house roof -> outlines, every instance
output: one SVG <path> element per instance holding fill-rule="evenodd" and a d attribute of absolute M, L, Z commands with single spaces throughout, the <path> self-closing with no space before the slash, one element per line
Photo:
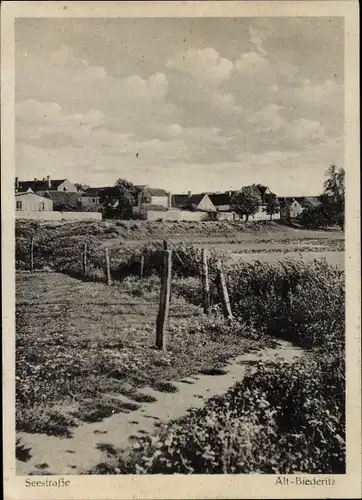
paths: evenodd
<path fill-rule="evenodd" d="M 194 194 L 190 196 L 187 194 L 177 194 L 173 195 L 173 199 L 175 207 L 184 207 L 195 206 L 199 205 L 199 204 L 206 194 L 207 193 L 203 193 L 199 194 Z"/>
<path fill-rule="evenodd" d="M 84 191 L 81 195 L 83 197 L 98 197 L 103 190 L 111 188 L 110 187 L 110 186 L 106 187 L 101 187 L 89 188 Z"/>
<path fill-rule="evenodd" d="M 59 205 L 73 207 L 75 208 L 79 206 L 80 193 L 76 192 L 69 192 L 55 191 L 49 190 L 43 195 L 48 198 L 49 198 L 53 201 L 55 205 Z"/>
<path fill-rule="evenodd" d="M 28 196 L 40 198 L 44 198 L 44 197 L 37 194 L 32 191 L 27 191 L 25 192 L 21 192 L 16 194 L 15 197 L 16 198 Z"/>
<path fill-rule="evenodd" d="M 283 204 L 287 203 L 291 203 L 294 201 L 296 201 L 301 204 L 305 198 L 306 197 L 300 197 L 288 196 L 286 197 L 278 197 L 278 199 L 279 203 Z"/>
<path fill-rule="evenodd" d="M 163 189 L 155 188 L 150 188 L 146 185 L 136 185 L 134 186 L 138 192 L 142 191 L 146 191 L 148 193 L 152 196 L 168 196 L 168 192 Z M 105 187 L 101 187 L 89 188 L 83 192 L 83 196 L 91 197 L 95 197 L 99 196 L 101 192 L 105 190 L 116 186 L 103 186 Z"/>
<path fill-rule="evenodd" d="M 50 179 L 51 186 L 49 187 L 47 179 L 41 179 L 43 180 L 23 181 L 19 181 L 17 189 L 22 192 L 26 192 L 30 187 L 34 192 L 41 191 L 46 191 L 49 189 L 56 190 L 62 183 L 66 181 L 66 179 Z"/>
<path fill-rule="evenodd" d="M 146 187 L 145 190 L 146 188 L 147 194 L 148 192 L 151 196 L 160 197 L 168 196 L 168 192 L 163 189 L 157 188 L 150 188 Z"/>
<path fill-rule="evenodd" d="M 221 206 L 230 205 L 230 203 L 233 192 L 226 192 L 224 193 L 219 193 L 209 194 L 209 197 L 215 207 Z"/>
<path fill-rule="evenodd" d="M 205 196 L 209 196 L 208 193 L 201 193 L 199 194 L 194 194 L 190 195 L 186 194 L 177 194 L 173 195 L 173 206 L 176 208 L 192 208 L 197 209 L 200 203 L 203 199 Z M 215 211 L 215 209 L 212 209 L 208 211 Z"/>
<path fill-rule="evenodd" d="M 310 205 L 314 207 L 317 207 L 321 205 L 321 201 L 317 198 L 319 197 L 306 197 L 303 201 L 304 204 Z"/>

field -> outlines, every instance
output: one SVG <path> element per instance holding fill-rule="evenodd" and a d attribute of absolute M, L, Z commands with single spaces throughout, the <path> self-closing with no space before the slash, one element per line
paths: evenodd
<path fill-rule="evenodd" d="M 302 348 L 318 354 L 325 364 L 340 363 L 344 331 L 342 315 L 332 319 L 343 306 L 343 235 L 338 232 L 306 232 L 303 239 L 301 230 L 270 225 L 264 234 L 249 227 L 244 228 L 243 237 L 233 234 L 189 237 L 193 245 L 180 244 L 180 234 L 156 231 L 160 241 L 165 237 L 176 251 L 166 353 L 154 349 L 160 282 L 156 247 L 148 244 L 149 273 L 141 280 L 132 268 L 144 248 L 144 229 L 127 227 L 135 237 L 127 239 L 116 224 L 70 224 L 35 226 L 23 223 L 17 227 L 19 267 L 17 274 L 16 338 L 17 426 L 17 469 L 19 474 L 153 472 L 195 472 L 195 462 L 201 463 L 197 453 L 191 461 L 185 456 L 182 463 L 190 464 L 185 469 L 165 445 L 155 446 L 154 436 L 159 425 L 162 443 L 170 443 L 171 428 L 174 436 L 177 456 L 182 456 L 186 445 L 194 449 L 189 426 L 199 426 L 204 448 L 209 446 L 203 430 L 206 413 L 220 423 L 225 417 L 224 404 L 240 400 L 233 387 L 238 382 L 252 388 L 251 400 L 256 380 L 276 385 L 281 383 L 280 372 L 287 382 L 291 375 L 281 362 L 291 363 L 303 353 Z M 199 274 L 199 251 L 207 245 L 213 249 L 210 255 L 210 276 L 213 281 L 213 262 L 220 255 L 224 262 L 234 319 L 227 322 L 222 316 L 216 288 L 211 286 L 212 315 L 206 317 L 201 308 L 201 280 Z M 91 255 L 93 265 L 85 281 L 79 273 L 77 242 L 83 243 L 85 237 L 94 243 Z M 27 239 L 31 231 L 36 232 L 38 244 L 47 250 L 35 260 L 37 269 L 32 273 L 27 271 Z M 113 286 L 104 285 L 104 272 L 98 263 L 105 245 L 109 248 L 112 264 Z M 307 370 L 298 364 L 298 377 L 304 377 L 310 372 L 320 384 L 328 386 L 328 381 L 321 381 L 321 368 L 312 355 Z M 212 465 L 212 458 L 204 460 L 204 471 L 243 470 L 241 465 Z M 343 450 L 338 448 L 336 459 L 324 461 L 326 469 L 343 470 Z M 322 402 L 330 395 L 321 393 L 318 385 L 306 390 L 305 398 Z M 310 462 L 292 466 L 319 470 L 318 447 Z M 293 250 L 298 246 L 303 260 L 285 259 L 285 248 Z M 343 412 L 337 401 L 332 413 L 343 428 Z M 337 255 L 338 269 L 320 261 L 319 257 L 333 258 Z M 343 386 L 343 366 L 331 385 Z M 254 469 L 268 470 L 253 453 Z M 324 351 L 332 346 L 336 357 L 325 359 Z M 259 371 L 272 362 L 270 370 L 261 380 Z M 64 249 L 69 249 L 70 258 L 64 261 Z M 148 459 L 147 464 L 141 461 L 140 454 Z M 284 426 L 279 432 L 286 438 Z M 329 425 L 322 418 L 320 426 Z M 343 429 L 338 431 L 343 442 Z M 265 257 L 273 260 L 263 264 Z M 121 276 L 116 265 L 123 269 Z"/>

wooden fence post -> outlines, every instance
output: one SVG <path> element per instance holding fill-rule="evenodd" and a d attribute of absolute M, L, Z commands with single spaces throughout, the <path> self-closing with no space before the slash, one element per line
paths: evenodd
<path fill-rule="evenodd" d="M 144 255 L 142 255 L 140 261 L 140 277 L 142 280 L 144 273 Z"/>
<path fill-rule="evenodd" d="M 222 263 L 220 259 L 217 262 L 217 282 L 219 289 L 219 293 L 223 302 L 224 312 L 225 317 L 229 319 L 232 319 L 233 315 L 232 314 L 230 303 L 226 282 L 222 267 Z"/>
<path fill-rule="evenodd" d="M 106 271 L 107 285 L 111 285 L 110 265 L 109 257 L 108 248 L 105 248 L 105 255 Z"/>
<path fill-rule="evenodd" d="M 84 277 L 86 277 L 87 273 L 87 243 L 84 243 L 83 256 L 83 269 Z"/>
<path fill-rule="evenodd" d="M 35 236 L 31 235 L 30 248 L 30 269 L 32 273 L 34 270 L 34 237 Z"/>
<path fill-rule="evenodd" d="M 202 275 L 203 297 L 203 309 L 205 314 L 209 314 L 210 300 L 209 281 L 208 270 L 207 251 L 204 247 L 204 249 L 202 249 Z"/>
<path fill-rule="evenodd" d="M 156 347 L 162 350 L 166 350 L 166 333 L 165 329 L 168 317 L 170 297 L 171 285 L 172 256 L 172 251 L 164 250 L 163 253 L 163 266 L 161 280 L 161 286 L 160 297 L 159 310 L 157 318 L 156 329 Z"/>

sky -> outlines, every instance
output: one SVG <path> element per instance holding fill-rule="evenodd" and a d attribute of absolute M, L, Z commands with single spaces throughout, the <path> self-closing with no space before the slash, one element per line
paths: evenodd
<path fill-rule="evenodd" d="M 343 18 L 293 18 L 61 18 L 17 18 L 15 31 L 16 175 L 22 180 L 51 176 L 94 186 L 112 185 L 119 178 L 179 193 L 237 189 L 253 183 L 262 183 L 281 196 L 315 195 L 322 192 L 325 173 L 330 163 L 343 167 L 344 103 Z"/>

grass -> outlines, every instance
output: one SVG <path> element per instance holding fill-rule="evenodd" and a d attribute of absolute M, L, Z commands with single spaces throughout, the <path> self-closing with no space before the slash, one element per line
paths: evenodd
<path fill-rule="evenodd" d="M 107 463 L 88 472 L 92 474 L 104 471 L 108 474 L 130 473 L 137 474 L 265 473 L 270 474 L 312 473 L 319 474 L 344 474 L 346 470 L 345 417 L 345 330 L 344 307 L 344 273 L 321 262 L 310 264 L 289 261 L 278 267 L 259 264 L 235 266 L 229 273 L 230 298 L 236 315 L 247 324 L 256 325 L 259 331 L 286 338 L 306 348 L 306 355 L 291 365 L 278 363 L 258 364 L 252 372 L 223 396 L 209 400 L 203 408 L 192 411 L 183 418 L 161 425 L 155 435 L 142 437 L 133 444 L 133 451 L 118 453 Z M 189 277 L 177 291 L 194 302 L 200 294 L 189 285 L 196 280 Z"/>
<path fill-rule="evenodd" d="M 344 405 L 344 273 L 322 261 L 285 260 L 274 266 L 260 262 L 249 263 L 224 259 L 225 268 L 234 320 L 228 323 L 219 317 L 221 309 L 214 282 L 216 253 L 211 254 L 210 265 L 212 316 L 207 318 L 201 312 L 200 250 L 190 245 L 178 245 L 174 260 L 174 273 L 167 354 L 153 349 L 159 291 L 160 245 L 156 244 L 142 249 L 146 264 L 146 276 L 142 281 L 136 277 L 141 249 L 124 247 L 112 249 L 114 287 L 82 281 L 57 273 L 17 274 L 17 372 L 17 429 L 70 437 L 72 428 L 82 422 L 96 422 L 117 412 L 131 412 L 149 397 L 141 391 L 148 386 L 160 392 L 173 392 L 178 389 L 171 383 L 199 373 L 221 374 L 228 360 L 252 348 L 258 348 L 272 343 L 271 338 L 282 337 L 305 348 L 309 352 L 305 360 L 290 367 L 277 365 L 256 366 L 256 371 L 224 396 L 208 402 L 205 406 L 182 419 L 163 426 L 155 436 L 137 442 L 134 452 L 127 456 L 108 453 L 109 462 L 100 464 L 92 473 L 134 472 L 139 473 L 255 472 L 272 473 L 310 472 L 341 473 L 345 466 Z M 160 235 L 166 226 L 154 225 L 122 225 L 108 226 L 97 232 L 98 225 L 87 225 L 80 235 L 80 225 L 40 228 L 45 249 L 36 264 L 39 270 L 46 266 L 79 277 L 79 262 L 81 246 L 87 241 L 91 266 L 87 280 L 104 281 L 103 252 L 105 241 L 118 241 L 131 230 L 139 239 L 142 234 Z M 333 231 L 329 234 L 290 229 L 287 242 L 285 228 L 264 224 L 259 225 L 259 238 L 255 226 L 222 225 L 223 237 L 231 239 L 238 229 L 249 242 L 249 251 L 256 239 L 278 258 L 272 247 L 276 240 L 306 253 L 323 248 L 338 253 L 343 249 L 343 241 Z M 25 224 L 20 230 L 17 251 L 19 268 L 26 267 L 26 231 L 34 230 Z M 205 232 L 219 229 L 212 222 L 200 227 Z M 194 224 L 183 224 L 196 237 Z M 270 238 L 261 237 L 263 228 L 271 233 Z M 114 395 L 122 395 L 130 399 L 126 402 Z"/>
<path fill-rule="evenodd" d="M 189 412 L 185 417 L 160 426 L 156 434 L 142 437 L 134 443 L 133 452 L 114 455 L 108 464 L 107 474 L 218 474 L 253 473 L 276 474 L 310 473 L 321 474 L 344 474 L 346 469 L 345 454 L 344 392 L 345 388 L 343 359 L 338 353 L 331 356 L 318 352 L 318 356 L 309 356 L 293 365 L 259 365 L 256 372 L 246 377 L 242 383 L 238 383 L 224 395 L 209 400 L 203 408 Z M 96 468 L 89 473 L 96 473 Z"/>
<path fill-rule="evenodd" d="M 252 335 L 240 324 L 225 326 L 223 320 L 211 320 L 204 316 L 200 309 L 174 294 L 171 303 L 168 348 L 166 354 L 154 349 L 159 279 L 155 277 L 147 278 L 140 282 L 130 278 L 116 286 L 108 287 L 102 284 L 82 282 L 61 274 L 51 273 L 21 273 L 17 273 L 16 341 L 16 395 L 17 430 L 70 437 L 72 428 L 82 422 L 96 422 L 116 412 L 132 411 L 138 404 L 151 398 L 142 393 L 142 387 L 148 386 L 162 392 L 176 390 L 171 382 L 208 369 L 222 366 L 231 358 L 251 348 L 263 346 L 266 342 L 256 334 Z M 111 394 L 123 394 L 133 400 L 133 405 L 111 398 Z M 135 289 L 135 281 L 142 292 L 135 297 L 129 296 L 129 289 Z"/>

